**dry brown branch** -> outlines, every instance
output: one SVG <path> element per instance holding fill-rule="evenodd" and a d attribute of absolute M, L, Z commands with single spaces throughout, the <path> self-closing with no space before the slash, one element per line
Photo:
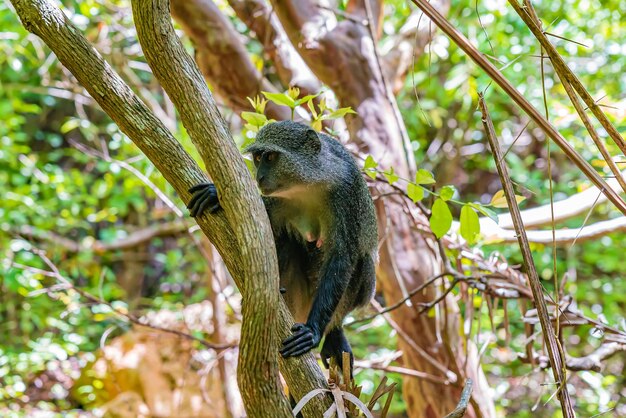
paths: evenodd
<path fill-rule="evenodd" d="M 538 126 L 561 148 L 564 153 L 585 175 L 593 184 L 597 186 L 622 213 L 626 216 L 626 202 L 606 184 L 604 180 L 596 171 L 567 141 L 546 118 L 542 116 L 540 112 L 527 101 L 523 96 L 483 54 L 474 47 L 467 38 L 463 35 L 448 21 L 434 9 L 432 5 L 425 0 L 410 0 L 416 5 L 448 36 L 493 80 L 510 96 Z"/>
<path fill-rule="evenodd" d="M 544 341 L 552 367 L 554 378 L 559 387 L 557 396 L 560 401 L 562 411 L 565 417 L 572 418 L 576 416 L 566 386 L 566 377 L 564 371 L 564 364 L 563 351 L 560 346 L 550 320 L 542 288 L 533 259 L 525 229 L 516 199 L 513 185 L 506 166 L 503 161 L 501 148 L 495 134 L 495 131 L 482 94 L 479 94 L 479 102 L 485 132 L 489 142 L 513 221 L 524 261 L 525 268 L 533 295 L 533 300 L 538 312 Z"/>
<path fill-rule="evenodd" d="M 541 28 L 537 15 L 531 3 L 525 0 L 521 6 L 517 0 L 508 0 L 513 8 L 535 36 L 549 57 L 555 70 L 563 82 L 570 84 L 605 129 L 609 135 L 620 149 L 625 156 L 626 154 L 626 143 L 618 131 L 608 119 L 602 110 L 577 77 L 569 68 L 561 56 L 550 42 L 546 35 Z"/>

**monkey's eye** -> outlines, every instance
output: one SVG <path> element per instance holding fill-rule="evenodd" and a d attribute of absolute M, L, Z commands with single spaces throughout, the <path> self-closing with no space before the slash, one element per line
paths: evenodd
<path fill-rule="evenodd" d="M 276 154 L 275 152 L 271 152 L 267 154 L 267 159 L 268 161 L 272 161 L 276 158 Z"/>
<path fill-rule="evenodd" d="M 262 155 L 260 154 L 258 154 L 254 156 L 254 159 L 257 163 L 261 161 L 262 157 Z"/>

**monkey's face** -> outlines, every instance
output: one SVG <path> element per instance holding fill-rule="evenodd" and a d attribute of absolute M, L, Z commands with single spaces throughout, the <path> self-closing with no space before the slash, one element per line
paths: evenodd
<path fill-rule="evenodd" d="M 263 195 L 268 196 L 290 198 L 302 191 L 302 177 L 298 165 L 293 163 L 288 154 L 275 151 L 257 151 L 252 154 L 253 159 L 256 169 L 256 177 L 257 183 Z"/>

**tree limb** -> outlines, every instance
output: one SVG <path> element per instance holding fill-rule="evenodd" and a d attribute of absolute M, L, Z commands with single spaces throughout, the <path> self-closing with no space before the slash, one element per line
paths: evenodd
<path fill-rule="evenodd" d="M 479 105 L 481 110 L 483 123 L 500 179 L 503 186 L 504 192 L 513 220 L 529 283 L 533 296 L 533 301 L 536 307 L 541 326 L 543 338 L 548 354 L 555 382 L 559 385 L 557 394 L 564 417 L 575 418 L 575 413 L 573 409 L 571 399 L 566 387 L 564 364 L 565 360 L 563 350 L 559 344 L 553 327 L 550 320 L 542 288 L 533 259 L 523 222 L 515 196 L 512 182 L 502 155 L 499 143 L 496 137 L 494 127 L 486 106 L 483 95 L 479 93 Z"/>
<path fill-rule="evenodd" d="M 209 131 L 210 136 L 197 138 L 195 128 L 193 137 L 203 146 L 198 148 L 217 182 L 225 210 L 213 216 L 203 216 L 197 220 L 203 231 L 215 245 L 252 308 L 261 307 L 257 303 L 264 299 L 263 304 L 274 303 L 271 313 L 275 315 L 279 292 L 274 254 L 259 253 L 263 247 L 267 251 L 274 247 L 255 243 L 264 238 L 273 242 L 264 210 L 251 179 L 223 124 L 206 126 L 213 120 L 219 120 L 215 107 L 204 90 L 205 97 L 188 96 L 187 101 L 197 103 L 178 107 L 186 121 Z M 48 0 L 11 0 L 25 27 L 43 40 L 129 138 L 143 151 L 186 202 L 191 198 L 187 190 L 190 186 L 207 180 L 204 173 L 165 127 L 136 96 L 54 4 Z M 254 381 L 254 391 L 271 387 L 270 399 L 264 396 L 264 411 L 268 408 L 267 401 L 281 395 L 281 390 L 271 366 L 276 361 L 277 345 L 271 343 L 278 340 L 273 333 L 267 333 L 267 326 L 276 320 L 272 316 L 265 318 L 259 315 L 261 321 L 267 320 L 262 326 L 263 336 L 256 344 L 265 341 L 261 371 L 246 373 L 248 379 Z M 302 390 L 325 381 L 311 355 L 289 361 L 289 368 L 299 366 L 299 374 L 305 376 L 300 381 Z M 181 74 L 192 77 L 193 88 L 206 89 L 205 83 L 192 67 L 186 66 L 185 71 L 175 75 L 173 81 L 180 79 Z M 284 328 L 283 334 L 288 333 L 289 317 L 285 306 L 281 303 L 277 319 Z M 173 98 L 189 92 L 183 89 L 167 91 Z M 244 275 L 245 271 L 260 255 L 263 261 Z M 196 105 L 210 110 L 211 119 L 206 119 L 207 112 L 197 111 Z M 275 281 L 275 286 L 267 286 L 258 293 L 258 289 L 269 280 Z M 288 404 L 283 397 L 281 410 L 290 413 Z M 245 286 L 244 276 L 253 278 L 251 286 Z M 240 211 L 239 207 L 244 201 L 247 209 Z M 247 244 L 241 237 L 249 232 Z M 174 57 L 164 57 L 165 62 Z M 239 218 L 238 214 L 248 219 Z"/>
<path fill-rule="evenodd" d="M 626 344 L 617 342 L 602 343 L 594 352 L 582 357 L 566 357 L 566 366 L 568 370 L 575 371 L 584 371 L 588 370 L 598 372 L 602 370 L 603 366 L 602 362 L 618 353 L 626 351 Z M 535 361 L 541 368 L 546 369 L 551 366 L 546 356 L 535 355 L 534 357 Z M 525 363 L 530 363 L 529 359 L 524 355 L 519 355 L 518 358 Z"/>
<path fill-rule="evenodd" d="M 545 119 L 537 109 L 530 104 L 523 96 L 484 55 L 477 50 L 464 35 L 463 35 L 440 14 L 425 0 L 410 0 L 430 17 L 437 26 L 449 37 L 505 91 L 509 97 L 514 100 L 535 123 L 561 148 L 564 153 L 607 197 L 622 213 L 626 216 L 626 202 L 606 184 L 604 180 L 596 171 L 567 141 L 550 122 Z"/>

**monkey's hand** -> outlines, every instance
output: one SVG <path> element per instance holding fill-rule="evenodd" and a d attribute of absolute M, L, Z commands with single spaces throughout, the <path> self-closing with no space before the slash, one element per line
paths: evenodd
<path fill-rule="evenodd" d="M 284 340 L 280 353 L 284 357 L 293 357 L 302 355 L 319 345 L 321 338 L 321 336 L 319 332 L 313 329 L 306 324 L 296 323 L 291 329 L 292 335 Z"/>
<path fill-rule="evenodd" d="M 195 217 L 201 215 L 204 210 L 208 208 L 209 212 L 214 213 L 221 208 L 218 198 L 216 189 L 214 184 L 210 183 L 201 183 L 191 187 L 188 191 L 193 195 L 187 207 L 190 211 L 190 216 Z"/>

